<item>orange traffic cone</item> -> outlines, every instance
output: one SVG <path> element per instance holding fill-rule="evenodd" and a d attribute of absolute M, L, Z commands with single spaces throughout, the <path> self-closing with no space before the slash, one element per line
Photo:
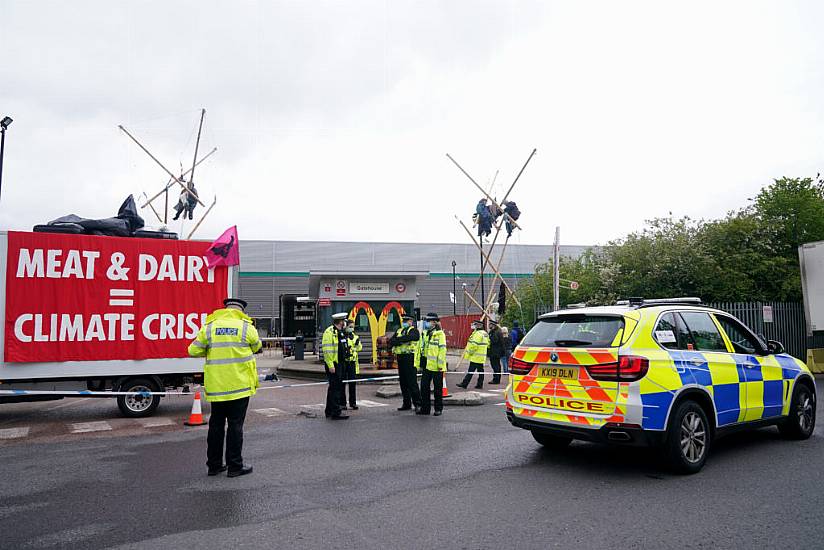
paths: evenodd
<path fill-rule="evenodd" d="M 193 402 L 192 410 L 188 420 L 183 423 L 188 426 L 199 426 L 204 425 L 207 423 L 204 419 L 202 413 L 201 400 L 199 390 L 195 394 Z"/>
<path fill-rule="evenodd" d="M 447 385 L 446 377 L 446 373 L 444 370 L 443 375 L 443 382 L 442 393 L 442 397 L 450 397 L 449 391 Z"/>

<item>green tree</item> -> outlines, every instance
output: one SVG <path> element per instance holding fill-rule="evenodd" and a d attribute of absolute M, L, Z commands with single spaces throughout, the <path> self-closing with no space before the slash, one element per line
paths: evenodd
<path fill-rule="evenodd" d="M 561 278 L 580 282 L 579 290 L 571 291 L 566 283 L 561 285 L 560 300 L 562 307 L 571 303 L 607 304 L 621 298 L 648 297 L 698 296 L 707 301 L 796 301 L 802 299 L 797 250 L 802 243 L 824 240 L 824 182 L 810 178 L 780 178 L 761 190 L 748 206 L 729 213 L 722 219 L 709 221 L 670 217 L 648 220 L 644 229 L 600 247 L 591 249 L 575 260 L 563 258 L 560 266 Z M 506 323 L 518 318 L 528 324 L 533 321 L 535 307 L 552 304 L 552 262 L 538 265 L 533 279 L 522 282 L 516 292 L 524 307 L 510 307 L 505 318 Z"/>

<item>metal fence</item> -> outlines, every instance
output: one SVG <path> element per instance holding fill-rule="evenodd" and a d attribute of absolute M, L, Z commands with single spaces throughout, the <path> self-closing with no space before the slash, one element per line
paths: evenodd
<path fill-rule="evenodd" d="M 803 361 L 807 360 L 807 348 L 824 347 L 824 333 L 819 333 L 808 339 L 803 304 L 799 302 L 715 302 L 704 305 L 727 312 L 738 318 L 748 326 L 751 330 L 767 339 L 779 341 L 783 344 L 787 352 Z M 535 311 L 536 317 L 552 309 L 538 306 Z M 772 321 L 768 320 L 771 311 Z M 766 311 L 768 318 L 764 320 Z"/>
<path fill-rule="evenodd" d="M 807 336 L 805 315 L 802 302 L 718 302 L 705 305 L 728 312 L 738 318 L 756 333 L 767 339 L 774 340 L 781 342 L 788 353 L 806 362 L 807 348 Z M 765 312 L 769 318 L 770 311 L 772 315 L 772 321 L 765 319 Z"/>

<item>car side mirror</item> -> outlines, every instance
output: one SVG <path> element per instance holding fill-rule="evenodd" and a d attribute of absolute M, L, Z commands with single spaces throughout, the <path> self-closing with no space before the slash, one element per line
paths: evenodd
<path fill-rule="evenodd" d="M 773 340 L 768 340 L 767 343 L 768 350 L 770 354 L 781 354 L 785 352 L 785 348 L 780 342 Z"/>

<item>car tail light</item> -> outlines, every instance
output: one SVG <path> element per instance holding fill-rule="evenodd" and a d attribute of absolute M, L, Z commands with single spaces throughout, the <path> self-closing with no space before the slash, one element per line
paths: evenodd
<path fill-rule="evenodd" d="M 516 358 L 514 356 L 510 358 L 508 366 L 512 374 L 517 375 L 527 375 L 532 369 L 534 365 L 532 364 Z"/>
<path fill-rule="evenodd" d="M 635 356 L 619 356 L 617 363 L 612 363 L 597 365 L 591 365 L 586 367 L 588 373 L 594 380 L 605 381 L 635 381 L 640 379 L 647 374 L 649 366 L 649 362 L 647 358 Z"/>

